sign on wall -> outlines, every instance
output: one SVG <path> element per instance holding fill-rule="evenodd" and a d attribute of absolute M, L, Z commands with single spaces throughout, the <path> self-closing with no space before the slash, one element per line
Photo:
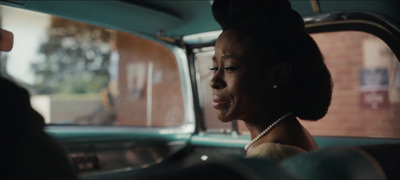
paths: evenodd
<path fill-rule="evenodd" d="M 380 109 L 389 107 L 390 103 L 389 102 L 389 95 L 388 91 L 389 85 L 389 79 L 388 72 L 386 68 L 376 68 L 374 69 L 361 69 L 359 73 L 360 81 L 360 101 L 361 107 L 365 108 Z"/>

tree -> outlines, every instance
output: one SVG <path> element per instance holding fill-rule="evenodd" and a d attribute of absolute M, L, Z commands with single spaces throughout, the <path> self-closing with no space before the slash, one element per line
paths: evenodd
<path fill-rule="evenodd" d="M 39 53 L 43 55 L 41 59 L 31 65 L 36 76 L 34 84 L 38 94 L 54 94 L 65 93 L 69 94 L 82 93 L 99 93 L 107 84 L 109 80 L 108 68 L 110 63 L 110 58 L 112 49 L 109 42 L 112 40 L 112 31 L 96 26 L 52 16 L 51 24 L 48 30 L 48 39 L 39 47 Z"/>

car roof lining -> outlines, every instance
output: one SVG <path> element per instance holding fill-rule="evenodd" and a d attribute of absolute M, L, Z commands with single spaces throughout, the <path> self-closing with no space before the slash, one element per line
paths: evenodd
<path fill-rule="evenodd" d="M 66 0 L 54 1 L 20 0 L 0 0 L 0 3 L 54 15 L 66 18 L 127 32 L 137 32 L 149 35 L 170 37 L 179 39 L 184 36 L 203 32 L 220 30 L 218 23 L 213 20 L 211 9 L 212 1 L 131 1 L 125 0 L 103 1 L 70 1 Z M 400 22 L 400 1 L 387 1 L 367 0 L 349 0 L 338 3 L 335 1 L 319 1 L 320 12 L 325 13 L 335 11 L 358 10 L 356 11 L 373 12 L 385 16 L 396 22 Z M 313 11 L 311 1 L 301 1 L 291 0 L 293 8 L 303 16 L 319 15 Z"/>

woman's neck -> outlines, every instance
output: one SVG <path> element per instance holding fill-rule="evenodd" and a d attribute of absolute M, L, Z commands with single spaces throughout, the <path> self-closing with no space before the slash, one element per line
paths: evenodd
<path fill-rule="evenodd" d="M 251 120 L 244 120 L 245 124 L 249 131 L 252 139 L 256 138 L 256 137 L 270 126 L 275 122 L 281 118 L 284 117 L 281 121 L 286 121 L 290 118 L 291 120 L 293 117 L 293 115 L 289 115 L 286 113 L 272 118 L 254 118 Z M 277 126 L 281 123 L 279 123 L 275 125 Z M 267 135 L 266 133 L 265 137 Z M 274 126 L 273 128 L 275 128 Z M 271 130 L 272 132 L 272 129 Z"/>

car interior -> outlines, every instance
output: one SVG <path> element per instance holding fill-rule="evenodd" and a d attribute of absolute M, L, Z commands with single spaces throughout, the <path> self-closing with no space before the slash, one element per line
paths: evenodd
<path fill-rule="evenodd" d="M 215 43 L 222 30 L 211 14 L 212 1 L 70 1 L 0 0 L 1 49 L 0 58 L 0 98 L 0 118 L 3 129 L 2 148 L 7 149 L 3 157 L 9 157 L 1 167 L 3 174 L 15 174 L 10 178 L 51 177 L 67 173 L 69 178 L 90 179 L 315 179 L 400 179 L 400 167 L 400 2 L 395 0 L 345 1 L 331 1 L 317 0 L 291 1 L 292 7 L 302 15 L 307 31 L 316 42 L 324 56 L 325 62 L 331 73 L 334 86 L 331 105 L 326 116 L 315 122 L 300 120 L 303 126 L 308 129 L 318 145 L 318 150 L 294 156 L 278 162 L 268 159 L 246 159 L 244 147 L 250 140 L 250 134 L 242 121 L 223 123 L 218 121 L 212 105 L 211 91 L 209 84 L 211 77 L 210 65 Z M 28 135 L 31 139 L 20 138 L 32 125 L 31 121 L 40 121 L 43 125 L 35 135 Z M 27 103 L 40 116 L 23 114 L 25 106 L 16 101 Z M 30 176 L 24 168 L 30 169 L 36 173 Z M 47 140 L 34 140 L 40 136 Z M 76 174 L 72 176 L 68 167 Z M 65 165 L 68 160 L 71 166 Z"/>

